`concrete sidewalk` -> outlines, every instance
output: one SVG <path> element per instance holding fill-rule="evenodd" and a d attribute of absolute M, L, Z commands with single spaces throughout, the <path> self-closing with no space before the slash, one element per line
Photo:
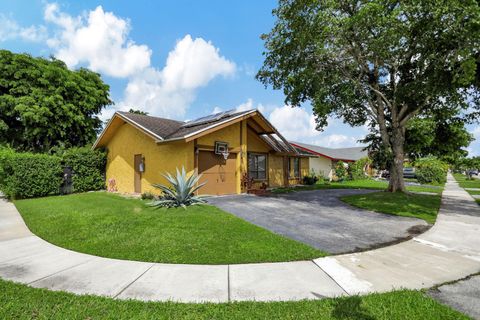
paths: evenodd
<path fill-rule="evenodd" d="M 0 199 L 0 277 L 32 286 L 83 294 L 93 294 L 123 299 L 136 299 L 148 301 L 163 301 L 170 300 L 186 302 L 218 302 L 252 300 L 260 301 L 314 299 L 361 293 L 380 292 L 401 288 L 417 289 L 426 288 L 448 281 L 456 280 L 480 271 L 480 208 L 468 193 L 459 187 L 450 174 L 443 194 L 441 210 L 435 226 L 427 232 L 412 240 L 392 246 L 366 252 L 321 258 L 313 261 L 230 265 L 186 265 L 150 263 L 109 259 L 75 252 L 55 246 L 33 235 L 27 228 L 13 204 Z"/>

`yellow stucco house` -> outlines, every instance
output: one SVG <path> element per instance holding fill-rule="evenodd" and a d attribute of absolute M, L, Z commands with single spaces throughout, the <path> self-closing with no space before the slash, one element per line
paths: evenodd
<path fill-rule="evenodd" d="M 241 112 L 231 111 L 223 112 L 191 121 L 185 122 L 125 112 L 116 112 L 94 144 L 93 148 L 106 148 L 108 153 L 107 159 L 106 178 L 109 187 L 125 193 L 159 192 L 151 185 L 155 183 L 167 183 L 161 174 L 167 172 L 174 173 L 177 168 L 184 167 L 190 173 L 197 172 L 203 175 L 199 183 L 206 182 L 205 186 L 199 190 L 199 194 L 228 194 L 243 193 L 255 188 L 284 186 L 301 183 L 302 177 L 309 173 L 309 157 L 301 154 L 286 140 L 280 134 L 258 110 L 251 110 Z"/>

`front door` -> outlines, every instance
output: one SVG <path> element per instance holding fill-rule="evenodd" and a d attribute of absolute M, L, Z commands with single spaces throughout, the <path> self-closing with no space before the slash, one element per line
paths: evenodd
<path fill-rule="evenodd" d="M 142 156 L 141 154 L 138 154 L 134 155 L 134 192 L 137 193 L 141 193 L 141 176 L 140 165 L 142 161 Z"/>
<path fill-rule="evenodd" d="M 236 177 L 235 173 L 236 169 L 236 161 L 237 153 L 230 153 L 226 161 L 222 155 L 218 155 L 210 151 L 200 151 L 198 157 L 198 172 L 202 175 L 199 181 L 199 183 L 207 182 L 203 187 L 199 189 L 199 194 L 217 195 L 228 194 L 236 194 Z"/>

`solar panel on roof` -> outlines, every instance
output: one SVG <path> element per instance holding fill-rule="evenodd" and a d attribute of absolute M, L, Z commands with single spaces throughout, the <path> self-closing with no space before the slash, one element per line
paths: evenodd
<path fill-rule="evenodd" d="M 221 120 L 223 118 L 227 117 L 236 112 L 236 111 L 237 110 L 234 109 L 230 110 L 203 117 L 190 121 L 183 125 L 183 127 L 190 127 L 217 121 Z"/>

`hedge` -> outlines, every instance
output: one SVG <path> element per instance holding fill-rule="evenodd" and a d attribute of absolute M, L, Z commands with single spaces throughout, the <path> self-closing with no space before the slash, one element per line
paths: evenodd
<path fill-rule="evenodd" d="M 62 183 L 62 171 L 61 158 L 54 156 L 42 154 L 20 153 L 16 153 L 8 149 L 0 150 L 0 188 L 5 195 L 10 198 L 27 198 L 44 196 L 58 194 Z"/>
<path fill-rule="evenodd" d="M 10 149 L 0 149 L 0 189 L 8 198 L 29 198 L 60 194 L 63 183 L 63 167 L 71 167 L 73 171 L 72 182 L 73 180 L 73 192 L 80 192 L 103 189 L 105 185 L 104 175 L 106 162 L 106 156 L 105 152 L 90 149 L 85 147 L 68 149 L 59 155 L 55 155 L 24 153 L 17 153 Z"/>
<path fill-rule="evenodd" d="M 105 152 L 95 150 L 85 147 L 81 148 L 74 148 L 66 150 L 62 156 L 64 165 L 72 168 L 73 172 L 73 192 L 81 192 L 104 189 L 105 187 L 105 179 L 104 175 L 106 163 L 106 156 Z"/>
<path fill-rule="evenodd" d="M 448 165 L 434 157 L 429 157 L 427 158 L 423 158 L 416 160 L 414 164 L 416 177 L 419 183 L 445 183 L 448 169 Z"/>

